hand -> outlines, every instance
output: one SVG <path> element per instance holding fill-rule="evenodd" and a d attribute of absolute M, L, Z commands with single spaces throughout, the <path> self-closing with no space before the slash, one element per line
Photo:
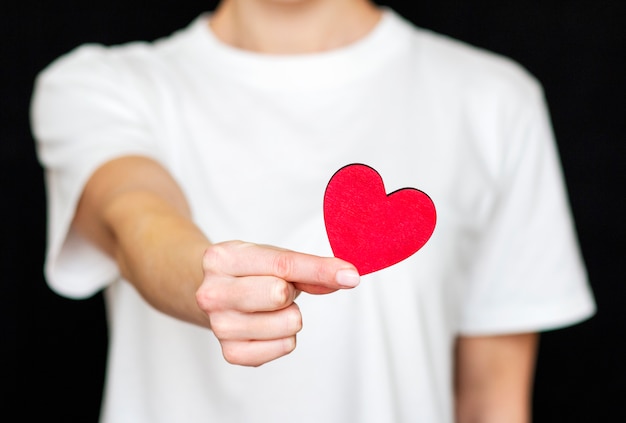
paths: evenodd
<path fill-rule="evenodd" d="M 295 300 L 301 290 L 313 294 L 326 294 L 342 289 L 355 287 L 359 282 L 359 275 L 354 266 L 337 258 L 324 258 L 266 246 L 235 241 L 211 245 L 205 253 L 203 260 L 204 280 L 196 294 L 197 303 L 209 318 L 211 329 L 220 342 L 224 357 L 229 363 L 250 366 L 258 366 L 292 352 L 296 345 L 296 334 L 302 329 L 302 317 Z"/>

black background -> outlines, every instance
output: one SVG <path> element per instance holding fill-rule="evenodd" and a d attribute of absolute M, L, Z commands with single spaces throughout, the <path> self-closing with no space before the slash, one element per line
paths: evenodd
<path fill-rule="evenodd" d="M 622 312 L 626 296 L 625 199 L 623 195 L 626 121 L 626 4 L 623 0 L 517 1 L 458 0 L 382 1 L 417 24 L 508 56 L 529 69 L 542 83 L 546 91 L 583 252 L 598 305 L 598 314 L 580 325 L 543 334 L 540 348 L 534 400 L 535 422 L 626 422 L 626 348 L 622 342 L 626 332 L 626 321 Z M 76 302 L 56 296 L 46 287 L 42 273 L 45 242 L 45 196 L 41 169 L 36 160 L 28 120 L 28 109 L 34 76 L 53 59 L 84 42 L 117 43 L 134 40 L 153 40 L 187 25 L 199 12 L 212 9 L 215 3 L 188 0 L 140 2 L 135 0 L 49 1 L 28 1 L 1 6 L 0 107 L 0 206 L 2 229 L 0 257 L 2 329 L 2 415 L 17 411 L 16 421 L 33 421 L 38 414 L 57 421 L 90 422 L 97 420 L 107 341 L 102 296 Z"/>

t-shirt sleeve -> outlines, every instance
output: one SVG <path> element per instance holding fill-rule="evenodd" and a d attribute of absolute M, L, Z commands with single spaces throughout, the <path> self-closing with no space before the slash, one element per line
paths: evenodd
<path fill-rule="evenodd" d="M 502 150 L 496 198 L 486 228 L 477 244 L 471 272 L 461 311 L 460 334 L 481 335 L 550 330 L 576 323 L 594 315 L 595 305 L 579 245 L 548 111 L 541 87 L 533 79 L 525 91 L 523 104 L 510 113 L 502 132 L 506 134 Z"/>
<path fill-rule="evenodd" d="M 45 273 L 49 286 L 61 295 L 77 298 L 91 296 L 119 276 L 115 262 L 78 234 L 71 225 L 80 195 L 88 179 L 97 168 L 109 160 L 126 155 L 141 155 L 158 159 L 158 148 L 145 123 L 146 107 L 123 61 L 104 46 L 86 45 L 56 60 L 36 78 L 31 107 L 31 124 L 39 160 L 44 169 L 48 208 L 48 225 Z"/>

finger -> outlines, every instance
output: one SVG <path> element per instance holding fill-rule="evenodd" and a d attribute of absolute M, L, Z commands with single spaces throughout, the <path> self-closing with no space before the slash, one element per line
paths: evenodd
<path fill-rule="evenodd" d="M 291 353 L 296 348 L 296 336 L 292 337 L 265 341 L 225 341 L 221 343 L 223 356 L 228 363 L 240 365 L 256 367 Z"/>
<path fill-rule="evenodd" d="M 298 283 L 294 283 L 295 288 L 300 291 L 305 292 L 309 294 L 317 295 L 328 294 L 337 291 L 337 289 L 329 288 L 323 286 L 317 285 L 306 284 Z"/>
<path fill-rule="evenodd" d="M 224 312 L 212 315 L 210 319 L 212 331 L 220 341 L 236 341 L 267 340 L 287 338 L 296 335 L 302 328 L 302 317 L 298 306 L 295 303 L 285 309 L 274 312 L 250 313 Z"/>
<path fill-rule="evenodd" d="M 322 257 L 266 246 L 240 242 L 238 243 L 226 243 L 213 245 L 205 255 L 205 266 L 210 268 L 219 264 L 221 271 L 236 276 L 258 275 L 275 276 L 290 282 L 311 285 L 316 285 L 332 289 L 338 289 L 353 288 L 359 284 L 360 279 L 357 269 L 351 264 L 335 257 Z"/>
<path fill-rule="evenodd" d="M 280 310 L 290 306 L 294 301 L 298 294 L 296 287 L 292 284 L 274 276 L 255 276 L 241 277 L 219 276 L 208 276 L 196 294 L 197 302 L 201 309 L 208 313 L 224 310 L 234 310 L 247 313 Z"/>

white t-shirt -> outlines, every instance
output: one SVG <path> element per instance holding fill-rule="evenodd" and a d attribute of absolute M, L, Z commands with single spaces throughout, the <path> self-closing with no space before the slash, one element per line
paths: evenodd
<path fill-rule="evenodd" d="M 211 34 L 205 14 L 183 30 L 156 42 L 109 47 L 85 45 L 58 60 L 38 77 L 33 105 L 33 127 L 40 159 L 45 167 L 49 197 L 49 240 L 46 273 L 50 286 L 62 295 L 81 298 L 105 288 L 110 324 L 110 350 L 102 422 L 124 423 L 385 422 L 452 422 L 452 349 L 455 336 L 540 331 L 572 324 L 593 315 L 595 308 L 578 247 L 543 94 L 535 80 L 513 62 L 411 25 L 388 9 L 378 26 L 367 37 L 345 48 L 317 54 L 278 56 L 255 54 L 224 45 Z M 151 308 L 119 274 L 115 264 L 71 230 L 70 223 L 81 190 L 92 171 L 109 159 L 128 154 L 147 155 L 166 166 L 187 194 L 196 222 L 214 242 L 239 239 L 328 256 L 332 255 L 323 223 L 322 202 L 327 181 L 341 166 L 356 162 L 370 165 L 382 175 L 388 192 L 408 186 L 425 191 L 436 203 L 438 221 L 432 238 L 419 252 L 397 265 L 363 277 L 360 287 L 323 296 L 301 295 L 298 300 L 305 322 L 294 353 L 255 369 L 226 364 L 217 341 L 208 330 L 175 320 Z"/>

